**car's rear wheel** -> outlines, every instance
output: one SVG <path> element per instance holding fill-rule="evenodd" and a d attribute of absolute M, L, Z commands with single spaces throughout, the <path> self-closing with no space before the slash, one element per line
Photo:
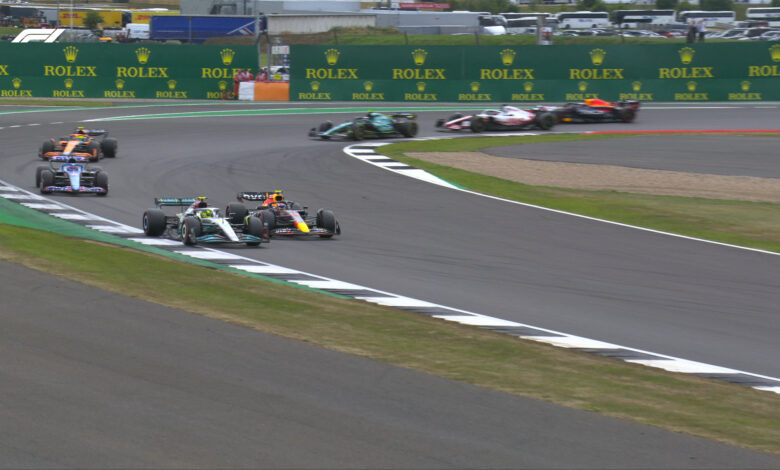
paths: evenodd
<path fill-rule="evenodd" d="M 483 132 L 486 128 L 486 124 L 484 120 L 482 118 L 478 117 L 473 117 L 470 122 L 470 127 L 471 131 L 475 133 L 479 133 Z"/>
<path fill-rule="evenodd" d="M 404 121 L 396 124 L 395 127 L 397 131 L 405 137 L 413 137 L 417 135 L 418 129 L 417 123 L 413 121 Z"/>
<path fill-rule="evenodd" d="M 157 209 L 149 209 L 144 212 L 142 220 L 142 226 L 146 236 L 160 236 L 165 232 L 166 226 L 166 217 L 164 211 Z"/>
<path fill-rule="evenodd" d="M 621 110 L 620 115 L 620 120 L 625 123 L 630 123 L 634 121 L 636 116 L 636 113 L 634 109 L 628 108 L 626 108 Z"/>
<path fill-rule="evenodd" d="M 54 185 L 55 176 L 54 172 L 47 168 L 41 171 L 40 190 L 41 194 L 46 194 L 51 193 L 51 190 L 45 189 Z"/>
<path fill-rule="evenodd" d="M 99 187 L 104 189 L 105 192 L 97 193 L 98 196 L 103 196 L 107 195 L 108 191 L 108 176 L 106 172 L 99 171 L 101 172 L 96 173 L 95 178 L 95 187 Z"/>
<path fill-rule="evenodd" d="M 117 154 L 118 144 L 117 140 L 114 138 L 105 138 L 100 144 L 101 150 L 104 156 L 108 158 L 115 158 Z"/>
<path fill-rule="evenodd" d="M 543 130 L 548 130 L 552 128 L 557 122 L 557 118 L 553 114 L 548 112 L 544 112 L 536 117 L 537 126 Z"/>
<path fill-rule="evenodd" d="M 197 237 L 199 237 L 201 233 L 201 225 L 200 221 L 195 217 L 191 216 L 187 216 L 184 220 L 181 233 L 182 240 L 185 245 L 193 245 L 197 244 Z"/>
<path fill-rule="evenodd" d="M 317 215 L 317 223 L 320 228 L 327 230 L 330 234 L 321 234 L 320 237 L 323 238 L 330 238 L 337 233 L 338 224 L 336 220 L 335 214 L 329 210 L 320 210 Z"/>
<path fill-rule="evenodd" d="M 244 223 L 249 212 L 247 208 L 243 204 L 239 203 L 229 203 L 226 208 L 226 214 L 229 219 L 231 224 L 240 224 Z"/>
<path fill-rule="evenodd" d="M 264 225 L 263 221 L 259 218 L 255 216 L 248 217 L 247 230 L 248 234 L 256 237 L 261 240 L 254 242 L 247 242 L 247 246 L 256 246 L 260 245 L 261 241 L 264 237 Z"/>

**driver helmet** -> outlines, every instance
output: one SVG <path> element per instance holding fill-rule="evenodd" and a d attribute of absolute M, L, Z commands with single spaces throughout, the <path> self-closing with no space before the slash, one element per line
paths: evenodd
<path fill-rule="evenodd" d="M 78 126 L 76 132 L 78 134 L 86 134 L 86 131 L 84 127 Z"/>
<path fill-rule="evenodd" d="M 199 216 L 202 218 L 209 218 L 214 217 L 214 214 L 212 210 L 210 209 L 204 209 L 199 212 Z"/>

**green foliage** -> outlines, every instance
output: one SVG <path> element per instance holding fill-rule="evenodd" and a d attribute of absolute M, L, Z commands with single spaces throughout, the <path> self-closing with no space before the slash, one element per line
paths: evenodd
<path fill-rule="evenodd" d="M 519 11 L 519 8 L 508 0 L 455 0 L 451 2 L 451 10 L 464 10 L 481 12 L 483 11 L 495 14 L 505 12 L 515 12 Z"/>
<path fill-rule="evenodd" d="M 708 11 L 715 11 L 734 10 L 734 4 L 733 0 L 700 0 L 700 9 Z"/>
<path fill-rule="evenodd" d="M 678 12 L 681 11 L 699 10 L 700 8 L 696 5 L 694 5 L 686 1 L 680 1 L 679 3 L 678 1 L 676 8 L 675 8 Z"/>
<path fill-rule="evenodd" d="M 678 0 L 656 0 L 656 8 L 659 9 L 675 9 L 678 3 Z"/>
<path fill-rule="evenodd" d="M 610 11 L 610 8 L 601 0 L 581 0 L 577 2 L 578 9 L 582 10 L 595 11 Z"/>
<path fill-rule="evenodd" d="M 774 7 L 780 7 L 780 0 L 772 0 L 771 2 L 771 6 Z"/>
<path fill-rule="evenodd" d="M 87 28 L 91 30 L 97 29 L 100 24 L 104 22 L 103 18 L 98 11 L 91 10 L 87 12 L 86 17 L 85 15 L 84 23 Z"/>

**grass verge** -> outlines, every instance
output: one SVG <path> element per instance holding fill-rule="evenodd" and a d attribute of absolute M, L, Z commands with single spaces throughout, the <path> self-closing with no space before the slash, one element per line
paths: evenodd
<path fill-rule="evenodd" d="M 448 152 L 477 151 L 489 147 L 582 140 L 587 141 L 611 138 L 631 138 L 632 134 L 602 135 L 552 134 L 550 135 L 506 137 L 487 137 L 405 142 L 383 146 L 381 150 L 383 154 L 418 168 L 424 169 L 444 179 L 472 190 L 513 200 L 602 219 L 714 241 L 770 251 L 780 252 L 780 204 L 685 197 L 648 195 L 613 191 L 591 191 L 552 187 L 533 186 L 436 164 L 406 156 L 406 152 Z M 777 137 L 776 133 L 765 135 Z"/>
<path fill-rule="evenodd" d="M 775 394 L 570 351 L 509 336 L 358 301 L 341 299 L 177 261 L 138 251 L 0 223 L 0 258 L 93 286 L 328 348 L 481 386 L 673 430 L 770 453 L 780 454 L 780 397 Z"/>

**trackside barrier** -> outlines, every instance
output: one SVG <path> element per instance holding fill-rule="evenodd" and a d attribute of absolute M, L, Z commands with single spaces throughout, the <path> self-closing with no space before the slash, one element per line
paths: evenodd
<path fill-rule="evenodd" d="M 780 44 L 775 42 L 736 41 L 732 43 L 578 46 L 321 46 L 291 45 L 292 66 L 290 100 L 306 101 L 501 102 L 579 101 L 588 98 L 599 98 L 611 100 L 634 99 L 644 102 L 661 101 L 780 101 Z"/>

